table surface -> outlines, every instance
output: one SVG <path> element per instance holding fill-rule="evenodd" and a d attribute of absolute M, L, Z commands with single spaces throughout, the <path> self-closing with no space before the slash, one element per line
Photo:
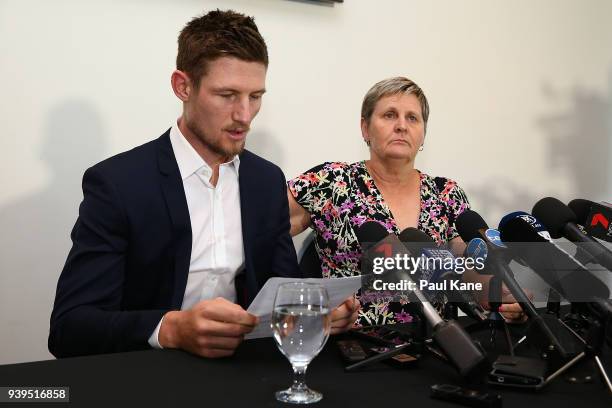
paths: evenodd
<path fill-rule="evenodd" d="M 204 359 L 176 350 L 153 350 L 82 357 L 0 366 L 0 386 L 70 386 L 70 404 L 54 403 L 54 406 L 87 407 L 134 406 L 145 407 L 168 406 L 257 407 L 290 406 L 275 401 L 274 392 L 288 387 L 291 381 L 291 367 L 271 338 L 244 341 L 233 357 L 225 359 Z M 461 380 L 453 368 L 428 354 L 424 354 L 417 368 L 397 369 L 381 363 L 358 372 L 345 373 L 333 336 L 308 369 L 307 382 L 310 387 L 323 393 L 324 397 L 315 407 L 338 407 L 343 405 L 390 407 L 404 406 L 421 407 L 452 407 L 457 405 L 431 399 L 429 395 L 430 386 L 437 383 L 460 384 Z M 582 405 L 586 407 L 612 406 L 612 399 L 597 375 L 595 381 L 589 384 L 569 384 L 560 376 L 540 392 L 533 392 L 491 387 L 490 391 L 502 394 L 504 407 L 532 406 L 545 407 L 565 407 Z M 20 407 L 32 406 L 41 407 L 40 403 L 18 403 Z"/>

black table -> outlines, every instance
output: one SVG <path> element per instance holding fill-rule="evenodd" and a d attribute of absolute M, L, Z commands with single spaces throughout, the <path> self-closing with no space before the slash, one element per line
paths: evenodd
<path fill-rule="evenodd" d="M 70 404 L 53 403 L 53 406 L 86 407 L 108 407 L 123 406 L 146 407 L 256 407 L 291 406 L 274 401 L 274 392 L 289 386 L 292 378 L 290 365 L 277 349 L 271 338 L 245 341 L 232 358 L 215 360 L 203 359 L 178 350 L 156 350 L 111 354 L 0 366 L 0 386 L 70 386 Z M 380 363 L 362 372 L 345 373 L 332 337 L 325 348 L 308 369 L 307 382 L 310 387 L 324 393 L 324 398 L 315 407 L 451 407 L 459 405 L 429 399 L 429 387 L 436 383 L 459 383 L 458 374 L 450 367 L 429 355 L 424 355 L 419 366 L 408 370 L 399 370 Z M 572 406 L 595 407 L 612 407 L 612 399 L 599 380 L 589 384 L 568 384 L 563 378 L 559 378 L 538 393 L 496 388 L 491 390 L 502 394 L 504 407 L 567 407 Z M 13 404 L 20 407 L 46 405 L 41 403 Z"/>

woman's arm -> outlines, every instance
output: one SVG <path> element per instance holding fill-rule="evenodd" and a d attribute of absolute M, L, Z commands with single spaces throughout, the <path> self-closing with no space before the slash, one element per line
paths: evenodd
<path fill-rule="evenodd" d="M 290 232 L 291 236 L 297 235 L 307 229 L 311 224 L 310 214 L 299 204 L 297 202 L 291 193 L 289 189 L 287 189 L 287 194 L 289 205 L 290 221 L 291 225 Z"/>

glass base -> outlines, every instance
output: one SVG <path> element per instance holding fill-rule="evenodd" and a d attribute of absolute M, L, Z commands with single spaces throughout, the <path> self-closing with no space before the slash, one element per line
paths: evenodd
<path fill-rule="evenodd" d="M 278 401 L 289 403 L 298 404 L 307 404 L 314 403 L 320 401 L 324 396 L 319 392 L 312 390 L 307 387 L 304 387 L 298 390 L 291 388 L 284 390 L 276 392 L 275 396 Z"/>

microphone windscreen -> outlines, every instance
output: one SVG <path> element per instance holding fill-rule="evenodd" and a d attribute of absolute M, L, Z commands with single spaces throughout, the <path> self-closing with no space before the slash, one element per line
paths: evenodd
<path fill-rule="evenodd" d="M 410 227 L 403 230 L 398 237 L 401 242 L 411 255 L 417 257 L 424 253 L 428 249 L 436 248 L 437 246 L 434 240 L 425 233 L 415 228 Z M 417 279 L 428 279 L 430 274 L 426 273 L 424 275 L 422 270 L 415 271 Z"/>
<path fill-rule="evenodd" d="M 380 223 L 373 221 L 368 221 L 363 224 L 358 228 L 356 229 L 355 233 L 360 244 L 363 247 L 364 244 L 373 244 L 378 242 L 386 238 L 389 234 L 385 227 L 383 227 Z"/>
<path fill-rule="evenodd" d="M 485 230 L 489 228 L 487 224 L 481 216 L 477 212 L 470 210 L 466 210 L 458 216 L 455 224 L 458 231 L 463 241 L 468 242 L 475 238 L 480 238 L 478 230 L 483 229 Z"/>
<path fill-rule="evenodd" d="M 532 224 L 520 217 L 516 217 L 507 221 L 501 228 L 501 239 L 513 248 L 534 272 L 570 302 L 588 302 L 596 298 L 609 299 L 609 290 L 604 283 L 594 276 L 586 269 L 579 264 L 570 256 L 541 235 Z"/>
<path fill-rule="evenodd" d="M 407 242 L 424 243 L 436 243 L 433 239 L 425 233 L 415 228 L 410 227 L 403 230 L 399 235 L 399 240 L 405 243 Z"/>
<path fill-rule="evenodd" d="M 569 208 L 575 213 L 576 217 L 576 222 L 581 225 L 585 226 L 587 222 L 587 219 L 591 211 L 592 205 L 594 204 L 592 201 L 584 199 L 574 199 L 568 203 Z"/>
<path fill-rule="evenodd" d="M 532 216 L 526 212 L 522 211 L 514 211 L 514 212 L 507 214 L 501 218 L 500 222 L 498 223 L 498 227 L 497 229 L 501 231 L 503 225 L 510 220 L 511 220 L 517 217 L 527 217 Z"/>
<path fill-rule="evenodd" d="M 532 226 L 532 225 L 520 217 L 514 217 L 516 218 L 509 219 L 502 224 L 500 223 L 500 234 L 502 242 L 547 242 L 547 240 L 539 234 Z"/>
<path fill-rule="evenodd" d="M 484 353 L 476 345 L 467 333 L 457 322 L 450 320 L 439 324 L 433 329 L 432 338 L 448 358 L 451 363 L 456 367 L 461 376 L 465 377 L 471 380 L 481 379 L 490 369 L 490 365 Z"/>
<path fill-rule="evenodd" d="M 534 206 L 531 213 L 540 221 L 544 224 L 552 238 L 561 238 L 563 235 L 563 229 L 567 223 L 576 223 L 576 216 L 570 208 L 562 202 L 555 198 L 551 197 L 547 197 L 538 201 Z"/>
<path fill-rule="evenodd" d="M 369 221 L 362 224 L 355 230 L 355 234 L 359 243 L 364 254 L 370 250 L 376 244 L 389 236 L 388 230 L 376 221 Z"/>

